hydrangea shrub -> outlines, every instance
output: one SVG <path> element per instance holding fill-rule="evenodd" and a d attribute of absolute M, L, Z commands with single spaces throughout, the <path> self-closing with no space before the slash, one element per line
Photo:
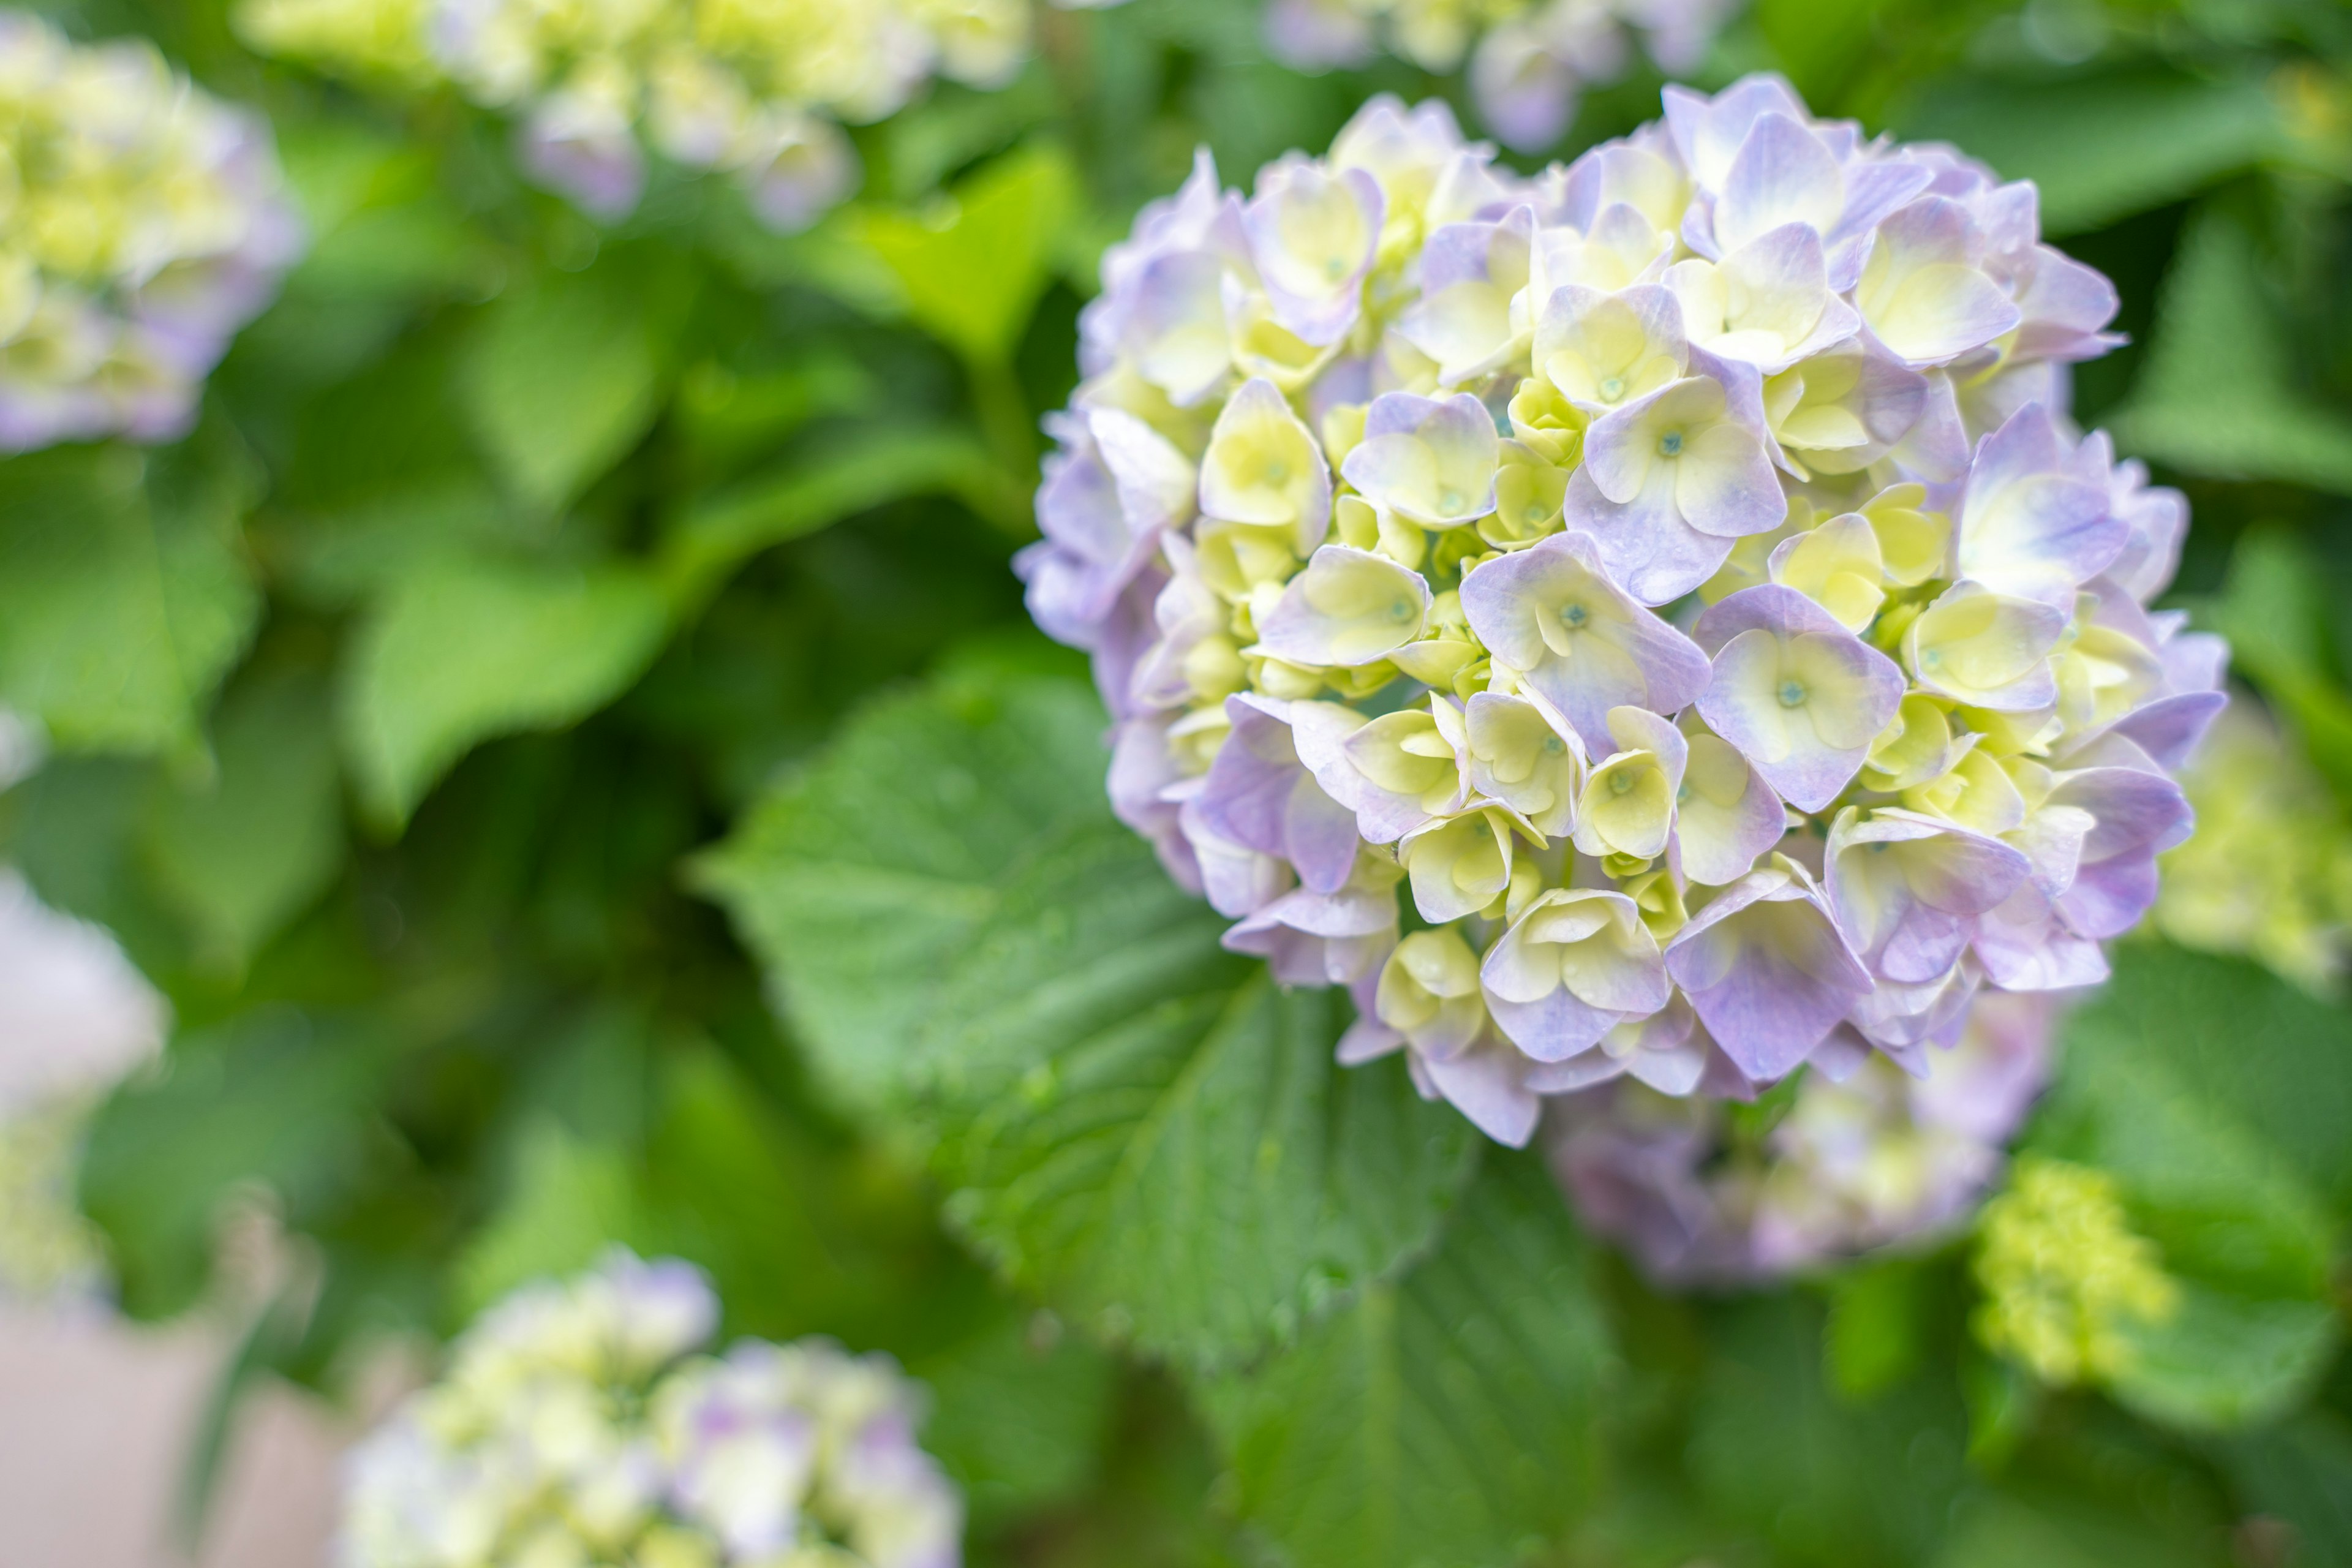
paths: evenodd
<path fill-rule="evenodd" d="M 1019 561 L 1038 624 L 1089 653 L 1118 727 L 1108 786 L 1116 809 L 1286 983 L 1350 986 L 1361 1012 L 1341 1059 L 1406 1051 L 1415 1081 L 1507 1143 L 1528 1141 L 1545 1099 L 1628 1076 L 1665 1095 L 1747 1098 L 1810 1063 L 1840 1079 L 1874 1056 L 1926 1078 L 1984 993 L 2071 990 L 2105 977 L 2101 942 L 2131 928 L 2155 897 L 2157 856 L 2188 836 L 2193 815 L 2172 774 L 2221 705 L 2222 644 L 2146 606 L 2172 576 L 2187 508 L 2065 417 L 2069 364 L 2111 348 L 2112 286 L 2038 239 L 2034 194 L 1943 147 L 1901 145 L 1811 117 L 1782 79 L 1758 75 L 1712 98 L 1669 87 L 1664 121 L 1525 179 L 1463 139 L 1444 106 L 1370 102 L 1319 160 L 1294 153 L 1262 170 L 1248 199 L 1223 189 L 1209 162 L 1110 252 L 1080 329 L 1084 384 L 1062 415 L 1036 508 L 1045 537 Z"/>
<path fill-rule="evenodd" d="M 303 247 L 303 227 L 286 193 L 267 122 L 196 89 L 141 38 L 78 47 L 41 17 L 0 9 L 0 455 L 117 434 L 145 442 L 174 441 L 192 426 L 201 385 L 240 327 L 274 297 L 279 277 Z"/>
<path fill-rule="evenodd" d="M 699 1271 L 679 1261 L 646 1262 L 617 1249 L 581 1279 L 528 1285 L 495 1305 L 454 1345 L 446 1376 L 411 1399 L 351 1456 L 338 1561 L 347 1568 L 454 1568 L 488 1562 L 553 1565 L 618 1562 L 659 1568 L 951 1568 L 961 1561 L 961 1500 L 937 1465 L 916 1443 L 918 1392 L 885 1356 L 854 1356 L 822 1340 L 781 1346 L 746 1339 L 718 1357 L 699 1353 L 718 1327 L 719 1302 Z"/>

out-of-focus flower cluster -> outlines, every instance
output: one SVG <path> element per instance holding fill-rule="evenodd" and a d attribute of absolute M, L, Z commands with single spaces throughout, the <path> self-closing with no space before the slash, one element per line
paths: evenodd
<path fill-rule="evenodd" d="M 2162 1322 L 2179 1309 L 2179 1286 L 2163 1271 L 2154 1244 L 2134 1232 L 2111 1177 L 2097 1170 L 2028 1154 L 2018 1162 L 2011 1187 L 1986 1206 L 1975 1273 L 1987 1296 L 1976 1317 L 1975 1331 L 1989 1348 L 2022 1364 L 2045 1383 L 2060 1385 L 2111 1378 L 2126 1365 L 2136 1328 Z"/>
<path fill-rule="evenodd" d="M 935 1462 L 915 1444 L 918 1391 L 885 1356 L 853 1356 L 826 1342 L 740 1342 L 719 1358 L 697 1354 L 716 1331 L 719 1305 L 698 1270 L 677 1261 L 646 1262 L 617 1249 L 586 1277 L 525 1287 L 492 1308 L 457 1342 L 445 1380 L 413 1397 L 350 1458 L 338 1561 L 346 1568 L 952 1568 L 960 1562 L 961 1500 Z"/>
<path fill-rule="evenodd" d="M 1574 119 L 1582 88 L 1616 81 L 1630 68 L 1636 36 L 1655 63 L 1670 75 L 1687 74 L 1700 64 L 1714 36 L 1739 0 L 1269 0 L 1265 21 L 1269 48 L 1283 61 L 1301 69 L 1360 67 L 1386 49 L 1427 70 L 1445 75 L 1468 63 L 1468 86 L 1484 123 L 1505 143 L 1522 152 L 1538 152 L 1558 142 Z"/>
<path fill-rule="evenodd" d="M 1045 537 L 1018 562 L 1039 624 L 1088 651 L 1116 721 L 1113 805 L 1287 983 L 1353 986 L 1362 1017 L 1340 1046 L 1349 1063 L 1403 1047 L 1417 1082 L 1506 1142 L 1531 1137 L 1543 1099 L 1628 1074 L 1664 1094 L 1746 1098 L 1812 1061 L 1840 1072 L 1871 1051 L 1923 1078 L 1983 989 L 2052 992 L 2104 979 L 2103 941 L 2132 927 L 2157 894 L 2156 857 L 2188 836 L 2192 811 L 2171 776 L 2220 708 L 2223 645 L 2145 606 L 2173 574 L 2186 505 L 2063 420 L 2068 363 L 2108 349 L 2113 288 L 2037 239 L 2036 195 L 1939 147 L 1901 147 L 1810 116 L 1782 80 L 1757 76 L 1712 99 L 1669 87 L 1664 121 L 1524 181 L 1463 140 L 1443 105 L 1369 104 L 1321 160 L 1293 153 L 1262 171 L 1250 198 L 1223 191 L 1209 163 L 1109 253 L 1082 325 L 1083 384 L 1063 415 L 1036 509 Z"/>
<path fill-rule="evenodd" d="M 0 10 L 0 453 L 117 434 L 149 442 L 176 438 L 192 423 L 201 385 L 237 330 L 266 303 L 303 241 L 300 224 L 287 196 L 266 122 L 197 89 L 141 39 L 77 47 L 48 23 L 21 11 Z"/>
<path fill-rule="evenodd" d="M 1653 1276 L 1670 1282 L 1729 1283 L 1797 1272 L 1861 1252 L 1948 1235 L 2000 1173 L 2003 1148 L 2047 1081 L 2053 1005 L 2041 995 L 1986 995 L 1957 1044 L 1926 1080 L 1911 1079 L 1885 1060 L 1855 1053 L 1795 1082 L 1787 1104 L 1742 1107 L 1667 1097 L 1631 1081 L 1562 1100 L 1546 1132 L 1552 1165 L 1588 1224 L 1630 1248 Z"/>
<path fill-rule="evenodd" d="M 446 79 L 482 106 L 517 116 L 520 156 L 533 178 L 601 217 L 621 217 L 636 206 L 646 180 L 646 147 L 681 165 L 734 175 L 761 220 L 783 232 L 806 227 L 848 195 L 861 177 L 857 154 L 840 126 L 880 120 L 908 103 L 934 75 L 982 89 L 1004 85 L 1028 58 L 1034 22 L 1031 0 L 245 0 L 236 16 L 241 34 L 258 49 L 415 86 Z"/>
<path fill-rule="evenodd" d="M 101 1289 L 105 1273 L 99 1240 L 75 1206 L 73 1189 L 83 1129 L 95 1099 L 159 1048 L 164 1019 L 161 1002 L 106 932 L 45 908 L 16 872 L 0 870 L 0 1298 L 47 1300 L 89 1296 Z"/>
<path fill-rule="evenodd" d="M 2316 993 L 2334 989 L 2352 952 L 2352 837 L 2324 780 L 2264 716 L 2241 706 L 2225 715 L 2182 777 L 2203 826 L 2194 838 L 2166 855 L 2155 922 L 2168 938 L 2188 947 L 2249 956 Z"/>

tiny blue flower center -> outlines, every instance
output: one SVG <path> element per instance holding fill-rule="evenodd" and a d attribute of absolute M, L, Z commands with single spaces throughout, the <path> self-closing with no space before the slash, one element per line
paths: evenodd
<path fill-rule="evenodd" d="M 1540 503 L 1531 503 L 1525 511 L 1525 521 L 1531 524 L 1542 522 L 1549 514 L 1548 509 Z"/>
<path fill-rule="evenodd" d="M 1611 376 L 1601 384 L 1600 390 L 1603 399 L 1613 402 L 1622 397 L 1625 384 L 1623 376 Z"/>
<path fill-rule="evenodd" d="M 1441 510 L 1449 514 L 1456 512 L 1463 507 L 1465 499 L 1462 491 L 1453 487 L 1445 487 L 1440 490 L 1438 498 Z"/>
<path fill-rule="evenodd" d="M 1543 751 L 1548 754 L 1556 756 L 1564 754 L 1566 749 L 1563 742 L 1557 735 L 1546 736 L 1542 743 Z"/>
<path fill-rule="evenodd" d="M 1562 624 L 1570 628 L 1580 628 L 1589 622 L 1590 616 L 1587 608 L 1580 603 L 1573 603 L 1562 607 L 1559 613 L 1559 618 Z"/>
<path fill-rule="evenodd" d="M 1414 605 L 1411 602 L 1400 600 L 1393 605 L 1391 615 L 1392 620 L 1401 624 L 1412 620 L 1415 613 Z"/>
<path fill-rule="evenodd" d="M 1325 268 L 1327 277 L 1335 280 L 1343 278 L 1348 272 L 1348 263 L 1344 258 L 1336 256 L 1327 260 Z"/>
<path fill-rule="evenodd" d="M 1613 794 L 1621 795 L 1628 792 L 1633 785 L 1634 781 L 1631 769 L 1622 769 L 1611 774 L 1611 789 Z"/>
<path fill-rule="evenodd" d="M 1286 462 L 1276 460 L 1266 464 L 1264 470 L 1264 479 L 1267 484 L 1279 485 L 1286 482 L 1289 476 L 1289 469 Z"/>
<path fill-rule="evenodd" d="M 1658 445 L 1658 451 L 1661 456 L 1669 458 L 1677 458 L 1684 448 L 1685 437 L 1683 431 L 1675 430 L 1667 432 L 1661 437 Z"/>
<path fill-rule="evenodd" d="M 1686 783 L 1678 788 L 1675 798 L 1678 805 L 1687 803 L 1691 794 L 1691 786 Z"/>
<path fill-rule="evenodd" d="M 1940 653 L 1937 649 L 1930 648 L 1922 652 L 1921 660 L 1923 666 L 1932 668 L 1940 665 Z"/>
<path fill-rule="evenodd" d="M 1807 700 L 1808 692 L 1801 683 L 1792 679 L 1783 682 L 1776 694 L 1780 706 L 1792 709 L 1803 705 Z"/>

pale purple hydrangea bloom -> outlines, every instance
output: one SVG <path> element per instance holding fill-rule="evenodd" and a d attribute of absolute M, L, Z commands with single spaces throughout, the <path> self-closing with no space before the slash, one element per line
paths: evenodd
<path fill-rule="evenodd" d="M 1793 1100 L 1761 1137 L 1739 1134 L 1719 1101 L 1672 1099 L 1629 1081 L 1555 1101 L 1544 1138 L 1553 1168 L 1587 1224 L 1625 1247 L 1661 1283 L 1734 1285 L 1821 1267 L 1881 1247 L 1928 1244 L 1957 1228 L 2000 1172 L 2003 1145 L 2021 1124 L 2049 1077 L 2054 999 L 2045 994 L 1991 994 L 1972 1009 L 1959 1038 L 1913 1078 L 1854 1040 L 1795 1086 Z"/>
<path fill-rule="evenodd" d="M 445 77 L 478 103 L 514 116 L 517 158 L 529 177 L 605 222 L 624 218 L 637 206 L 648 181 L 650 153 L 687 168 L 731 174 L 761 223 L 786 234 L 810 227 L 858 187 L 863 169 L 845 126 L 878 121 L 909 103 L 936 78 L 986 90 L 1005 87 L 1028 60 L 1035 24 L 1033 0 L 800 0 L 782 7 L 716 0 L 552 5 L 535 0 L 405 0 L 405 25 L 349 0 L 242 0 L 237 26 L 256 47 L 366 76 L 420 83 Z M 1061 9 L 1100 9 L 1123 0 L 1050 0 Z"/>
<path fill-rule="evenodd" d="M 1571 125 L 1584 88 L 1618 81 L 1632 66 L 1636 44 L 1667 74 L 1685 74 L 1696 68 L 1738 0 L 1495 0 L 1473 8 L 1453 0 L 1268 0 L 1264 17 L 1265 38 L 1275 58 L 1297 69 L 1310 71 L 1366 66 L 1385 49 L 1427 70 L 1445 74 L 1465 67 L 1472 99 L 1486 124 L 1505 144 L 1522 152 L 1539 152 L 1557 143 Z"/>
<path fill-rule="evenodd" d="M 1108 252 L 1080 334 L 1084 374 L 1037 500 L 1043 539 L 1017 560 L 1040 625 L 1089 651 L 1115 722 L 1112 805 L 1285 984 L 1349 985 L 1364 1015 L 1340 1048 L 1350 1063 L 1402 1050 L 1416 1083 L 1508 1143 L 1529 1139 L 1547 1099 L 1626 1076 L 1670 1096 L 1748 1094 L 1811 1065 L 1848 1074 L 1861 1052 L 1925 1074 L 1965 1029 L 1979 994 L 2074 989 L 2105 977 L 2102 943 L 2131 928 L 2155 896 L 2157 858 L 2192 826 L 2176 771 L 2220 708 L 2225 647 L 2145 605 L 2168 583 L 2187 520 L 2184 502 L 2063 416 L 2067 363 L 2109 347 L 2113 289 L 2038 241 L 2033 195 L 1941 148 L 1908 148 L 1811 118 L 1779 78 L 1751 77 L 1711 99 L 1669 87 L 1666 121 L 1527 180 L 1503 170 L 1435 104 L 1369 103 L 1322 160 L 1282 159 L 1246 200 L 1208 162 Z"/>
<path fill-rule="evenodd" d="M 916 1443 L 920 1393 L 885 1355 L 853 1356 L 827 1342 L 740 1342 L 719 1359 L 700 1353 L 718 1329 L 719 1304 L 700 1271 L 675 1260 L 646 1262 L 617 1247 L 587 1276 L 526 1286 L 490 1309 L 456 1344 L 445 1379 L 412 1398 L 349 1457 L 337 1559 L 342 1568 L 467 1568 L 489 1561 L 701 1563 L 719 1568 L 757 1568 L 801 1556 L 864 1568 L 958 1568 L 962 1500 L 942 1470 Z"/>
<path fill-rule="evenodd" d="M 268 304 L 305 236 L 282 179 L 267 122 L 197 89 L 142 40 L 76 46 L 47 23 L 21 12 L 0 10 L 0 167 L 6 168 L 11 222 L 0 233 L 0 454 L 117 435 L 145 443 L 176 440 L 194 425 L 203 382 L 226 352 L 236 331 Z"/>

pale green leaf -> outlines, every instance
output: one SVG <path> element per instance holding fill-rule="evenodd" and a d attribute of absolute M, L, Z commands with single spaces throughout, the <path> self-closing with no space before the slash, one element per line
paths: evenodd
<path fill-rule="evenodd" d="M 2214 209 L 2200 212 L 2189 227 L 2164 286 L 2155 342 L 2126 405 L 2110 421 L 2120 447 L 2187 472 L 2222 479 L 2281 480 L 2352 494 L 2352 419 L 2298 388 L 2284 328 L 2273 309 L 2253 239 L 2235 220 Z"/>
<path fill-rule="evenodd" d="M 260 597 L 247 571 L 239 529 L 252 484 L 241 460 L 197 443 L 155 455 L 115 446 L 62 447 L 0 462 L 0 702 L 37 718 L 62 749 L 134 752 L 189 749 L 197 743 L 197 718 L 246 645 L 260 612 Z"/>
<path fill-rule="evenodd" d="M 551 272 L 488 306 L 468 345 L 457 376 L 460 399 L 483 454 L 520 501 L 541 510 L 559 510 L 637 443 L 657 413 L 664 379 L 658 285 L 629 268 L 574 274 Z"/>
<path fill-rule="evenodd" d="M 1460 1118 L 1418 1100 L 1396 1063 L 1342 1072 L 1331 1059 L 1348 1005 L 1334 993 L 1280 993 L 1260 965 L 1219 949 L 1220 920 L 1177 888 L 1104 803 L 1101 708 L 1075 682 L 974 679 L 884 702 L 853 723 L 816 767 L 763 805 L 702 876 L 765 963 L 788 1017 L 836 1095 L 927 1143 L 955 1226 L 1006 1275 L 1098 1331 L 1193 1362 L 1244 1352 L 1290 1333 L 1345 1292 L 1381 1278 L 1426 1239 L 1462 1180 L 1474 1144 Z"/>
<path fill-rule="evenodd" d="M 1041 142 L 1000 156 L 916 215 L 878 209 L 863 212 L 850 231 L 887 268 L 902 289 L 906 310 L 918 325 L 974 361 L 999 365 L 1009 359 L 1052 273 L 1055 239 L 1078 203 L 1076 177 L 1066 151 Z"/>
<path fill-rule="evenodd" d="M 621 565 L 578 567 L 453 562 L 423 563 L 398 581 L 371 610 L 348 652 L 338 715 L 344 750 L 367 811 L 383 826 L 400 826 L 443 773 L 475 744 L 497 735 L 567 727 L 605 704 L 634 681 L 657 653 L 668 624 L 666 603 L 646 574 Z"/>
<path fill-rule="evenodd" d="M 1613 1351 L 1591 1284 L 1592 1256 L 1578 1236 L 1562 1197 L 1532 1158 L 1496 1154 L 1470 1190 L 1435 1251 L 1394 1283 L 1375 1285 L 1266 1366 L 1205 1386 L 1202 1401 L 1227 1450 L 1236 1508 L 1298 1568 L 1499 1568 L 1565 1536 L 1594 1496 L 1597 1424 L 1612 1378 Z"/>
<path fill-rule="evenodd" d="M 1965 79 L 1932 92 L 1900 121 L 1906 138 L 1946 141 L 1990 165 L 2005 179 L 2032 179 L 2039 185 L 2043 231 L 2053 235 L 2080 233 L 2179 199 L 2280 152 L 2285 137 L 2279 109 L 2258 83 L 2226 78 L 2132 74 L 2021 86 Z"/>
<path fill-rule="evenodd" d="M 146 855 L 161 888 L 193 921 L 200 952 L 219 967 L 236 973 L 292 917 L 321 892 L 341 865 L 344 840 L 328 694 L 322 680 L 294 675 L 241 685 L 224 703 L 212 727 L 216 768 L 205 776 L 168 781 L 145 826 Z"/>

